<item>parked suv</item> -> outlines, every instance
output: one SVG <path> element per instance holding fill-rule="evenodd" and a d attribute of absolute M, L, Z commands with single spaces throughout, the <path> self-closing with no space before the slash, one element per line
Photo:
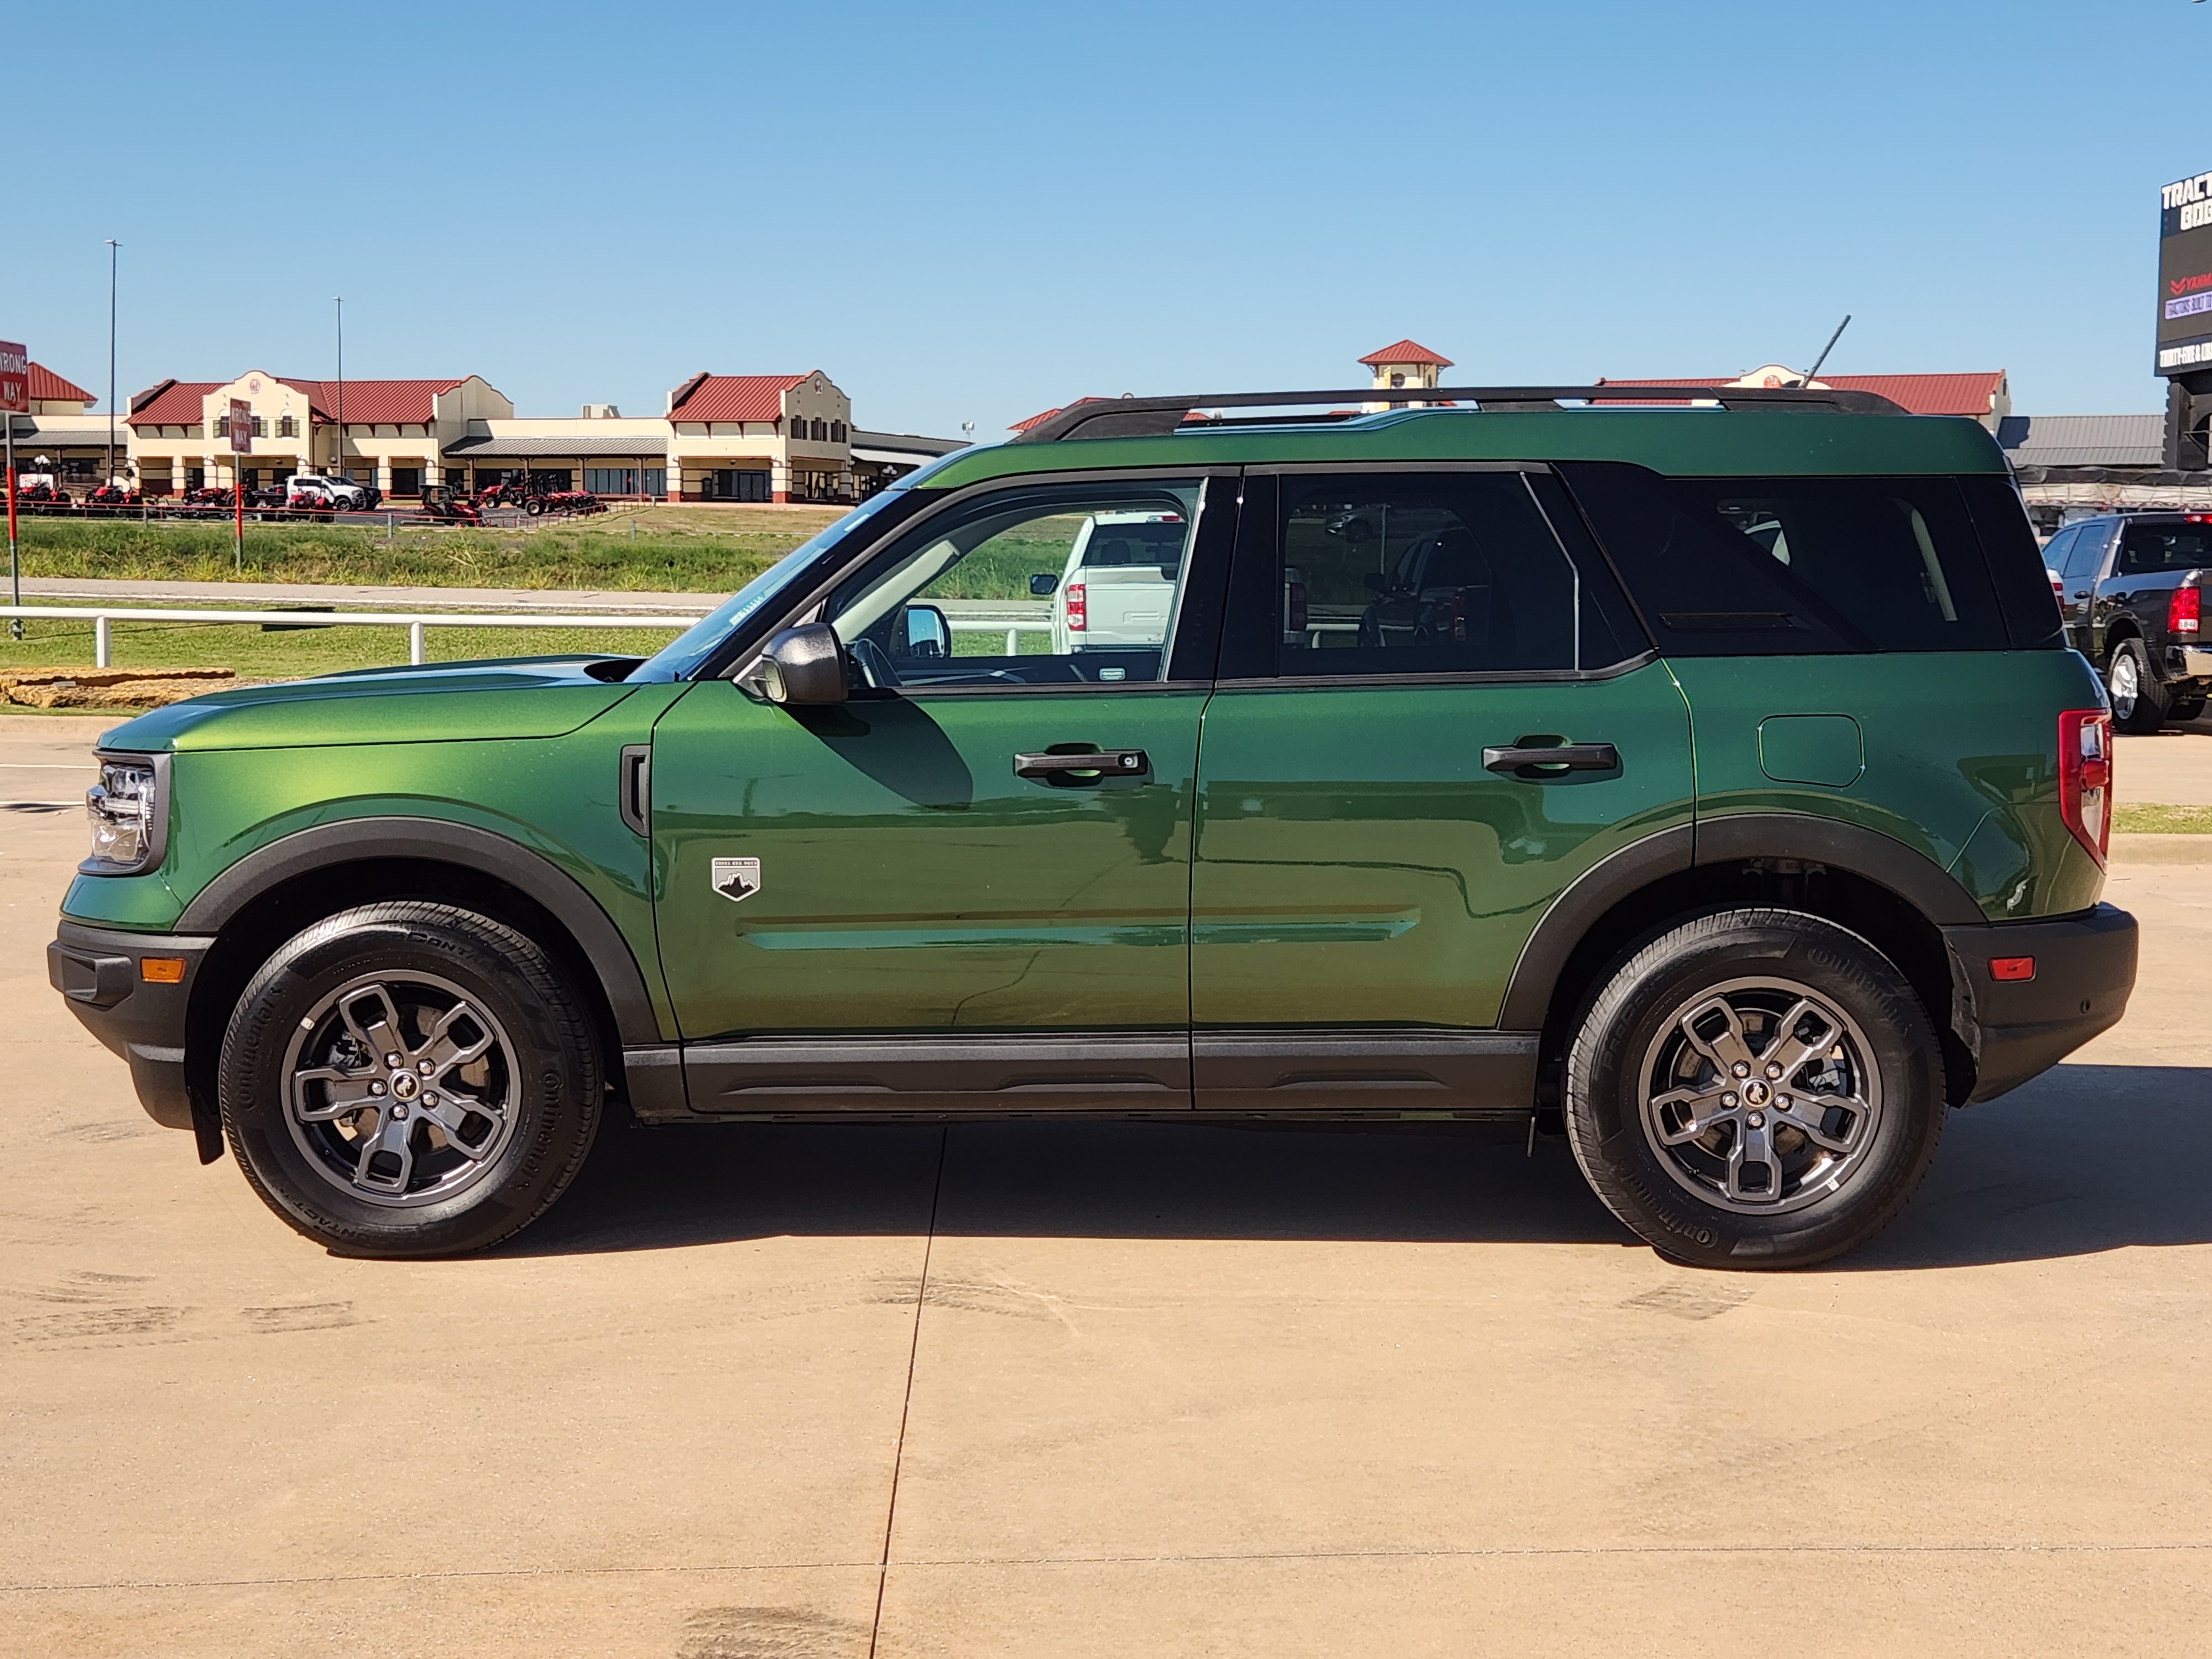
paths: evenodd
<path fill-rule="evenodd" d="M 2212 683 L 2212 642 L 2203 638 L 2200 586 L 2206 569 L 2212 569 L 2212 514 L 2150 513 L 2088 519 L 2062 529 L 2045 548 L 2045 562 L 2057 576 L 2069 643 L 2103 670 L 2117 728 L 2126 732 L 2155 732 L 2166 722 L 2192 720 L 2203 713 Z"/>
<path fill-rule="evenodd" d="M 280 1217 L 339 1252 L 404 1257 L 489 1245 L 550 1206 L 617 1106 L 643 1123 L 1070 1116 L 1384 1125 L 1504 1119 L 1565 1135 L 1600 1198 L 1667 1256 L 1718 1267 L 1802 1265 L 1860 1243 L 1899 1210 L 1932 1158 L 1946 1110 L 2002 1096 L 2120 1018 L 2136 970 L 2133 919 L 2100 902 L 2110 816 L 2109 716 L 2095 672 L 2065 644 L 2034 538 L 1996 443 L 1972 421 L 1913 417 L 1858 392 L 1454 390 L 1454 406 L 1314 419 L 1301 411 L 1384 396 L 1366 392 L 1081 404 L 1005 447 L 960 451 L 870 498 L 651 658 L 533 659 L 358 672 L 219 693 L 141 716 L 103 738 L 89 856 L 69 890 L 50 968 L 71 1010 L 128 1063 L 146 1109 L 216 1159 L 227 1146 Z M 1074 562 L 1079 536 L 1133 524 L 1174 527 L 1166 625 L 1103 649 L 1010 653 L 989 633 L 953 634 L 944 607 Z M 1187 413 L 1275 405 L 1270 423 Z"/>
<path fill-rule="evenodd" d="M 288 504 L 293 507 L 352 512 L 370 510 L 381 501 L 380 490 L 351 480 L 311 474 L 296 474 L 285 480 Z"/>

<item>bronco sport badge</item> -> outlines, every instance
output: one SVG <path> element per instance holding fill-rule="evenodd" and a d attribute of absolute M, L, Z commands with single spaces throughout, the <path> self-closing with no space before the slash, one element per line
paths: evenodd
<path fill-rule="evenodd" d="M 710 882 L 714 890 L 732 902 L 741 902 L 757 893 L 761 888 L 761 861 L 756 857 L 716 857 L 710 861 Z"/>

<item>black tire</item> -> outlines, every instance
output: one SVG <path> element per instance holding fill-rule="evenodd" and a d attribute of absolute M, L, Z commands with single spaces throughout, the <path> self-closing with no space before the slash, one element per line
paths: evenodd
<path fill-rule="evenodd" d="M 218 1101 L 227 1139 L 254 1189 L 286 1223 L 340 1255 L 392 1258 L 445 1255 L 486 1248 L 524 1228 L 552 1205 L 585 1161 L 601 1115 L 604 1062 L 586 1005 L 550 957 L 530 939 L 501 923 L 442 904 L 409 901 L 366 905 L 317 922 L 281 946 L 248 984 L 228 1025 L 219 1064 Z M 397 1027 L 400 1064 L 393 1070 L 362 1047 Z M 362 1105 L 344 1119 L 303 1121 L 331 1109 L 343 1091 Z M 483 1052 L 465 1063 L 435 1058 L 479 1047 Z"/>
<path fill-rule="evenodd" d="M 1595 1191 L 1613 1213 L 1668 1258 L 1696 1267 L 1770 1268 L 1802 1267 L 1842 1254 L 1873 1237 L 1901 1209 L 1924 1174 L 1941 1136 L 1946 1098 L 1943 1060 L 1925 1006 L 1896 967 L 1863 938 L 1815 915 L 1781 909 L 1748 908 L 1712 914 L 1674 926 L 1617 961 L 1585 1016 L 1568 1056 L 1564 1115 L 1573 1152 Z M 1705 1054 L 1730 1050 L 1726 1038 L 1697 1048 L 1683 1012 L 1719 994 L 1737 1006 L 1763 1003 L 1781 1014 L 1744 1014 L 1719 1028 L 1741 1033 L 1753 1072 L 1736 1094 Z M 1812 1105 L 1817 1134 L 1854 1141 L 1848 1162 L 1838 1162 L 1806 1128 L 1807 1096 L 1840 1076 L 1867 1109 L 1862 1115 Z M 1685 1060 L 1715 1105 L 1703 1139 L 1662 1146 L 1662 1124 L 1680 1134 L 1702 1120 L 1683 1105 L 1646 1106 L 1692 1089 L 1652 1086 L 1683 1079 Z M 1809 1058 L 1771 1083 L 1755 1068 L 1783 1060 L 1781 1020 L 1802 1005 L 1796 1043 Z M 1771 1163 L 1743 1154 L 1739 1170 L 1727 1151 L 1756 1146 L 1761 1132 L 1772 1142 Z M 1833 1048 L 1806 1049 L 1825 1026 L 1837 1034 Z M 1771 1195 L 1745 1191 L 1761 1169 Z"/>
<path fill-rule="evenodd" d="M 2167 689 L 2159 681 L 2146 648 L 2141 640 L 2131 638 L 2122 641 L 2112 653 L 2106 671 L 2106 685 L 2116 730 L 2132 734 L 2157 733 L 2169 717 Z"/>

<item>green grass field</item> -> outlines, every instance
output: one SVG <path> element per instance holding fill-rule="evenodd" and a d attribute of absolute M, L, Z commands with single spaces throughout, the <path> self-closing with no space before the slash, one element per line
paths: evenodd
<path fill-rule="evenodd" d="M 2123 803 L 2116 808 L 2112 829 L 2118 833 L 2170 833 L 2212 834 L 2212 806 L 2173 805 L 2144 803 Z"/>
<path fill-rule="evenodd" d="M 646 507 L 583 520 L 555 520 L 544 528 L 397 527 L 388 542 L 382 527 L 247 523 L 243 569 L 234 568 L 233 528 L 227 523 L 142 523 L 126 519 L 99 521 L 23 517 L 18 524 L 23 575 L 133 580 L 246 580 L 550 589 L 586 588 L 701 592 L 730 592 L 839 515 L 835 508 L 744 509 Z"/>

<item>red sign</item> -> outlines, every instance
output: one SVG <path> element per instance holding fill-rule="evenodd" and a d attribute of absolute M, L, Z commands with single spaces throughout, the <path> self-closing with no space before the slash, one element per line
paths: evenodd
<path fill-rule="evenodd" d="M 27 349 L 19 343 L 0 342 L 0 412 L 28 413 Z"/>
<path fill-rule="evenodd" d="M 234 454 L 251 453 L 252 417 L 250 404 L 245 400 L 234 398 L 229 401 L 229 410 L 227 422 L 229 448 Z"/>

